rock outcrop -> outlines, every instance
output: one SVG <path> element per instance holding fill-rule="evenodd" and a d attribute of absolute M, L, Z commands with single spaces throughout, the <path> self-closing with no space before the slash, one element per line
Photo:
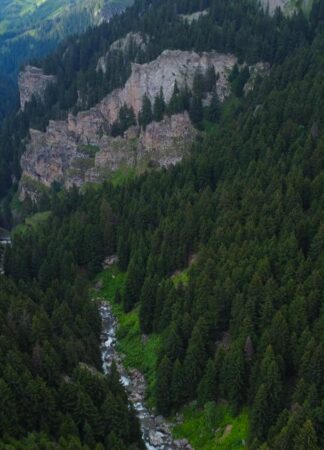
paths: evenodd
<path fill-rule="evenodd" d="M 27 194 L 36 200 L 34 188 L 36 182 L 49 187 L 56 181 L 67 188 L 74 185 L 79 186 L 88 182 L 97 183 L 109 178 L 119 168 L 131 167 L 140 172 L 149 167 L 164 167 L 174 164 L 182 159 L 197 133 L 190 121 L 187 113 L 167 117 L 160 122 L 153 122 L 147 126 L 145 131 L 137 127 L 132 127 L 121 137 L 114 138 L 101 132 L 101 128 L 95 123 L 93 128 L 90 123 L 77 123 L 71 115 L 68 121 L 51 121 L 45 133 L 35 130 L 30 130 L 31 140 L 21 159 L 21 165 L 23 172 L 20 185 L 20 196 L 23 200 Z"/>
<path fill-rule="evenodd" d="M 264 9 L 269 11 L 269 14 L 273 15 L 276 9 L 276 8 L 280 8 L 286 15 L 292 14 L 295 11 L 300 8 L 303 9 L 307 8 L 312 2 L 312 0 L 260 0 L 261 4 Z"/>
<path fill-rule="evenodd" d="M 42 69 L 28 65 L 20 72 L 18 80 L 19 89 L 20 97 L 20 103 L 22 111 L 26 105 L 25 104 L 31 100 L 33 96 L 34 96 L 43 100 L 44 94 L 48 85 L 55 82 L 56 80 L 55 76 L 51 75 L 45 75 L 42 70 Z"/>
<path fill-rule="evenodd" d="M 130 32 L 125 37 L 118 40 L 113 43 L 110 47 L 108 52 L 103 56 L 99 58 L 96 69 L 97 71 L 101 70 L 104 74 L 106 71 L 106 62 L 109 56 L 112 51 L 120 51 L 126 55 L 134 46 L 138 50 L 146 50 L 147 44 L 149 37 L 140 33 Z"/>
<path fill-rule="evenodd" d="M 190 24 L 195 21 L 199 20 L 199 18 L 204 16 L 208 14 L 209 11 L 206 9 L 207 10 L 200 11 L 190 14 L 184 14 L 180 15 L 181 18 Z"/>
<path fill-rule="evenodd" d="M 123 88 L 115 90 L 107 96 L 94 108 L 85 113 L 83 112 L 77 115 L 77 122 L 84 121 L 85 115 L 91 116 L 100 114 L 104 118 L 106 122 L 112 124 L 118 117 L 120 108 L 125 104 L 132 107 L 137 116 L 142 106 L 142 101 L 144 94 L 153 102 L 162 87 L 166 103 L 170 101 L 174 88 L 175 82 L 177 82 L 179 88 L 187 86 L 191 89 L 192 87 L 194 76 L 199 67 L 203 73 L 211 66 L 215 67 L 215 72 L 219 75 L 216 86 L 219 97 L 222 101 L 229 93 L 228 75 L 236 62 L 236 58 L 232 55 L 222 54 L 215 52 L 203 53 L 199 54 L 194 52 L 175 50 L 165 50 L 159 57 L 151 62 L 144 64 L 133 63 L 130 77 Z"/>
<path fill-rule="evenodd" d="M 148 166 L 155 167 L 167 166 L 180 160 L 196 135 L 196 131 L 192 125 L 187 113 L 166 117 L 162 122 L 149 124 L 144 132 L 137 127 L 132 127 L 121 137 L 113 138 L 109 135 L 111 126 L 118 117 L 120 108 L 126 104 L 133 109 L 136 115 L 140 112 L 144 94 L 148 96 L 152 103 L 162 87 L 166 103 L 170 101 L 176 81 L 179 88 L 187 86 L 191 89 L 196 71 L 199 67 L 204 74 L 212 65 L 218 75 L 215 87 L 221 100 L 229 93 L 228 75 L 236 61 L 235 57 L 214 52 L 198 54 L 194 52 L 172 51 L 166 50 L 155 60 L 146 64 L 133 64 L 131 74 L 123 89 L 116 89 L 90 110 L 80 112 L 75 116 L 69 115 L 67 121 L 50 121 L 45 133 L 30 129 L 31 140 L 21 160 L 23 175 L 21 181 L 21 199 L 28 193 L 35 198 L 35 182 L 49 187 L 54 182 L 58 182 L 67 187 L 74 185 L 79 186 L 87 182 L 101 182 L 121 167 L 136 167 L 139 171 Z M 35 85 L 27 82 L 28 88 L 23 89 L 21 101 L 25 102 L 34 93 Z M 48 83 L 52 81 L 37 71 L 39 77 Z M 21 86 L 26 86 L 23 75 Z M 125 42 L 120 41 L 118 45 L 123 46 Z M 38 94 L 41 95 L 42 90 L 38 89 Z"/>

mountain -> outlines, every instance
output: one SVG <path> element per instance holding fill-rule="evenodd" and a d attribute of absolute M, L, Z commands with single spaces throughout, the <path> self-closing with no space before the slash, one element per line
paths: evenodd
<path fill-rule="evenodd" d="M 0 83 L 9 84 L 9 91 L 2 88 L 0 92 L 3 114 L 12 103 L 15 97 L 15 77 L 22 63 L 31 59 L 41 57 L 53 50 L 59 42 L 63 40 L 65 36 L 85 31 L 89 26 L 101 23 L 104 20 L 109 20 L 114 14 L 123 10 L 131 2 L 127 0 L 112 1 L 108 0 L 83 0 L 79 1 L 71 0 L 29 0 L 25 1 L 17 0 L 3 0 L 0 15 Z"/>
<path fill-rule="evenodd" d="M 324 3 L 316 0 L 306 14 L 301 8 L 287 15 L 278 9 L 272 16 L 255 0 L 137 0 L 124 13 L 60 45 L 55 52 L 25 68 L 20 76 L 21 108 L 3 123 L 0 142 L 2 222 L 12 226 L 12 245 L 6 247 L 0 291 L 0 400 L 0 448 L 143 449 L 140 430 L 149 446 L 163 449 L 165 435 L 171 448 L 277 450 L 324 449 L 324 311 L 323 307 L 324 117 Z M 99 345 L 117 357 L 107 378 L 102 373 Z M 103 333 L 99 310 L 109 302 L 109 322 L 118 333 Z M 135 381 L 138 390 L 132 392 L 125 381 L 125 369 Z M 150 413 L 141 407 L 137 420 L 129 398 L 137 408 L 144 398 Z"/>

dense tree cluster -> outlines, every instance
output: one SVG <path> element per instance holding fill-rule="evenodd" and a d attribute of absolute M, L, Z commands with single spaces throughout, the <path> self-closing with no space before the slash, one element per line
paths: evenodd
<path fill-rule="evenodd" d="M 20 113 L 7 120 L 0 134 L 0 198 L 7 194 L 20 176 L 19 158 L 25 146 L 21 136 L 28 138 L 28 127 L 44 129 L 49 119 L 60 119 L 66 117 L 67 112 L 74 112 L 91 107 L 114 89 L 123 85 L 129 76 L 132 62 L 142 63 L 155 59 L 164 49 L 194 50 L 199 52 L 214 50 L 237 55 L 240 61 L 252 63 L 262 60 L 274 64 L 282 62 L 287 55 L 297 48 L 312 40 L 323 25 L 323 6 L 321 0 L 314 0 L 309 22 L 301 12 L 287 18 L 278 10 L 274 17 L 269 17 L 259 6 L 257 1 L 243 0 L 238 3 L 234 0 L 154 0 L 136 0 L 133 6 L 129 8 L 122 14 L 78 37 L 70 37 L 51 55 L 42 61 L 35 62 L 47 72 L 57 76 L 57 84 L 49 86 L 44 102 L 31 101 L 24 113 Z M 146 42 L 146 46 L 138 45 L 134 39 L 125 49 L 110 49 L 110 45 L 130 32 L 139 32 Z M 202 107 L 199 95 L 194 95 L 190 105 L 192 119 L 199 126 L 203 116 Z M 209 13 L 190 23 L 181 16 L 208 9 Z M 113 126 L 113 134 L 121 134 L 130 117 L 124 118 Z M 172 111 L 188 109 L 180 95 L 171 106 Z M 235 80 L 234 89 L 236 94 L 242 94 L 242 82 L 246 73 L 244 72 Z M 219 117 L 216 98 L 209 116 L 214 119 Z M 98 59 L 106 54 L 104 70 L 98 68 Z M 156 110 L 157 118 L 162 113 Z"/>
<path fill-rule="evenodd" d="M 73 284 L 58 279 L 45 291 L 40 290 L 40 285 L 32 282 L 15 284 L 1 276 L 0 299 L 0 334 L 1 338 L 0 359 L 0 448 L 9 450 L 13 448 L 36 449 L 68 448 L 79 449 L 141 449 L 140 433 L 135 413 L 129 406 L 127 398 L 115 369 L 108 377 L 101 374 L 101 360 L 99 350 L 99 337 L 101 329 L 101 323 L 96 304 L 88 300 L 86 292 L 87 284 L 80 278 Z"/>
<path fill-rule="evenodd" d="M 191 157 L 169 170 L 150 172 L 117 188 L 106 182 L 102 187 L 51 193 L 37 207 L 52 211 L 46 221 L 23 233 L 16 232 L 13 243 L 6 256 L 5 273 L 20 283 L 18 288 L 8 281 L 2 296 L 10 298 L 0 304 L 4 331 L 0 384 L 7 411 L 19 411 L 4 417 L 13 440 L 31 430 L 37 433 L 26 438 L 31 442 L 43 440 L 45 434 L 55 440 L 60 429 L 76 431 L 70 436 L 66 431 L 61 438 L 81 440 L 79 445 L 115 447 L 104 438 L 100 420 L 106 416 L 105 401 L 96 399 L 98 392 L 106 392 L 106 396 L 123 395 L 117 381 L 92 376 L 79 361 L 98 368 L 98 318 L 92 305 L 79 292 L 82 277 L 97 274 L 105 255 L 118 254 L 120 270 L 127 271 L 125 289 L 117 295 L 126 312 L 138 306 L 142 333 L 160 333 L 162 343 L 156 369 L 155 399 L 158 410 L 167 416 L 193 398 L 202 406 L 212 401 L 227 400 L 235 413 L 247 404 L 250 412 L 251 432 L 249 445 L 251 449 L 295 450 L 324 448 L 324 357 L 323 260 L 324 158 L 323 3 L 315 1 L 309 22 L 300 14 L 286 20 L 279 12 L 271 20 L 247 1 L 241 9 L 237 2 L 213 0 L 209 14 L 190 26 L 173 15 L 197 11 L 197 1 L 158 2 L 142 16 L 137 14 L 148 2 L 142 0 L 109 27 L 105 25 L 87 35 L 95 50 L 95 36 L 106 35 L 107 43 L 118 38 L 117 23 L 125 34 L 130 26 L 145 33 L 160 33 L 160 40 L 152 40 L 151 55 L 172 44 L 170 30 L 181 30 L 194 48 L 199 34 L 203 49 L 208 49 L 208 23 L 226 24 L 229 41 L 216 35 L 221 51 L 240 50 L 247 60 L 262 57 L 274 63 L 270 75 L 260 82 L 251 95 L 242 98 L 242 88 L 248 72 L 234 67 L 231 79 L 238 106 L 221 115 L 217 96 L 213 96 L 208 113 L 217 122 L 193 148 Z M 153 104 L 145 98 L 139 122 L 145 127 L 152 119 L 160 120 L 166 112 L 188 109 L 197 125 L 202 118 L 201 104 L 218 74 L 196 74 L 192 93 L 175 88 L 170 104 L 166 106 L 162 91 Z M 30 389 L 36 389 L 35 401 L 44 395 L 52 398 L 53 410 L 43 412 L 49 420 L 44 424 L 39 416 L 20 415 L 17 396 L 4 369 L 7 365 L 22 367 L 26 386 L 36 372 Z M 122 448 L 139 438 L 131 433 L 134 418 L 130 412 L 124 422 L 105 421 L 105 435 Z M 19 114 L 19 135 L 11 134 L 16 119 L 7 123 L 7 152 L 20 141 L 28 124 L 24 114 Z M 72 393 L 59 395 L 61 388 L 72 391 L 76 384 L 82 397 L 83 413 L 69 403 Z M 134 114 L 125 107 L 115 131 L 134 121 Z M 173 276 L 184 269 L 188 275 L 187 283 L 176 283 Z M 64 375 L 53 380 L 48 365 Z M 245 23 L 247 41 L 240 32 L 239 23 Z M 95 389 L 84 389 L 89 377 Z M 125 411 L 127 403 L 125 398 L 117 407 Z M 30 393 L 18 390 L 21 400 Z M 211 3 L 199 2 L 203 9 Z M 74 44 L 80 49 L 82 38 Z"/>
<path fill-rule="evenodd" d="M 324 368 L 323 251 L 324 235 L 322 220 L 324 191 L 323 172 L 323 58 L 322 54 L 323 38 L 319 36 L 311 46 L 305 46 L 272 70 L 271 74 L 252 95 L 243 101 L 240 108 L 194 146 L 192 158 L 171 169 L 147 174 L 116 189 L 107 182 L 101 189 L 55 194 L 51 201 L 52 215 L 47 223 L 23 236 L 17 236 L 7 259 L 6 271 L 16 278 L 28 280 L 36 277 L 44 290 L 56 279 L 69 279 L 85 269 L 91 274 L 99 270 L 102 256 L 118 252 L 120 270 L 127 270 L 126 286 L 121 299 L 127 312 L 139 303 L 142 333 L 158 332 L 163 336 L 156 374 L 156 404 L 160 412 L 167 415 L 189 400 L 197 398 L 201 405 L 212 400 L 227 399 L 235 412 L 248 403 L 251 411 L 251 449 L 261 448 L 263 443 L 274 449 L 300 449 L 303 442 L 312 442 L 315 449 L 324 447 L 323 422 Z M 193 258 L 188 284 L 175 285 L 171 277 L 176 271 L 185 269 Z"/>

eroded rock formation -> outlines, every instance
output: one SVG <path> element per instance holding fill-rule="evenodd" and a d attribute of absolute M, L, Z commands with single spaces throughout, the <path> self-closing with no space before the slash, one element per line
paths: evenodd
<path fill-rule="evenodd" d="M 54 83 L 56 79 L 54 75 L 45 75 L 42 70 L 42 69 L 28 65 L 24 69 L 19 75 L 18 81 L 20 96 L 20 103 L 22 111 L 26 105 L 25 104 L 31 100 L 33 96 L 43 99 L 44 94 L 47 87 L 50 83 Z"/>
<path fill-rule="evenodd" d="M 23 175 L 21 181 L 21 198 L 28 194 L 35 196 L 34 187 L 36 182 L 50 187 L 55 180 L 67 187 L 74 185 L 79 186 L 86 182 L 99 182 L 108 177 L 121 167 L 135 167 L 140 170 L 148 166 L 167 166 L 180 160 L 194 138 L 196 133 L 187 113 L 167 117 L 159 123 L 151 123 L 143 132 L 137 127 L 130 128 L 123 137 L 112 138 L 109 134 L 111 125 L 118 117 L 120 108 L 125 104 L 133 108 L 136 116 L 141 109 L 144 93 L 148 96 L 152 103 L 162 87 L 166 103 L 170 101 L 176 81 L 179 88 L 188 86 L 191 90 L 195 73 L 199 67 L 203 73 L 212 65 L 218 75 L 216 87 L 220 100 L 229 94 L 228 76 L 237 59 L 233 56 L 214 52 L 198 54 L 194 52 L 165 51 L 155 60 L 146 64 L 133 64 L 131 75 L 123 88 L 115 90 L 104 98 L 99 104 L 89 110 L 80 112 L 75 116 L 70 115 L 66 121 L 50 121 L 45 133 L 34 130 L 30 131 L 31 139 L 21 160 Z M 30 83 L 28 90 L 21 93 L 24 100 L 33 92 Z"/>
<path fill-rule="evenodd" d="M 207 10 L 200 11 L 190 14 L 184 14 L 180 15 L 181 18 L 186 21 L 190 24 L 195 21 L 199 20 L 199 18 L 204 16 L 208 14 L 209 11 L 206 9 Z"/>
<path fill-rule="evenodd" d="M 268 10 L 271 15 L 274 14 L 275 10 L 279 7 L 284 13 L 288 15 L 291 14 L 299 8 L 303 9 L 308 7 L 312 2 L 312 0 L 260 0 L 261 4 L 262 5 L 264 9 Z"/>
<path fill-rule="evenodd" d="M 100 182 L 110 177 L 112 173 L 120 168 L 131 167 L 141 171 L 149 167 L 159 167 L 172 165 L 181 160 L 197 133 L 190 120 L 187 113 L 167 117 L 159 123 L 154 122 L 147 126 L 145 131 L 137 127 L 130 128 L 123 137 L 113 137 L 101 133 L 97 126 L 91 127 L 91 122 L 88 127 L 76 126 L 75 119 L 70 116 L 68 121 L 51 121 L 45 133 L 31 129 L 31 140 L 21 160 L 21 165 L 23 172 L 20 187 L 20 195 L 22 199 L 28 194 L 35 200 L 37 195 L 34 188 L 35 182 L 50 187 L 53 182 L 57 182 L 68 188 L 73 185 L 80 186 L 87 182 Z"/>
<path fill-rule="evenodd" d="M 120 89 L 115 90 L 104 98 L 98 105 L 87 112 L 78 113 L 76 120 L 77 124 L 85 121 L 92 122 L 85 117 L 91 117 L 100 115 L 106 123 L 112 124 L 118 117 L 120 108 L 125 104 L 132 107 L 137 116 L 142 106 L 142 100 L 145 93 L 153 104 L 162 87 L 166 103 L 170 101 L 174 88 L 175 81 L 179 88 L 187 86 L 191 89 L 192 87 L 194 76 L 199 67 L 203 73 L 211 66 L 214 66 L 216 72 L 219 76 L 216 87 L 220 99 L 222 100 L 228 95 L 229 91 L 228 75 L 236 62 L 236 58 L 232 55 L 220 54 L 216 52 L 204 53 L 199 54 L 195 52 L 172 50 L 174 51 L 166 50 L 155 60 L 146 64 L 132 64 L 131 74 L 124 87 Z"/>
<path fill-rule="evenodd" d="M 146 50 L 147 44 L 149 37 L 140 33 L 129 32 L 125 37 L 118 40 L 113 43 L 110 47 L 109 51 L 103 56 L 99 58 L 97 65 L 97 71 L 101 70 L 104 74 L 106 71 L 106 63 L 108 57 L 109 59 L 110 52 L 115 51 L 120 51 L 126 54 L 130 51 L 133 46 L 140 50 Z"/>

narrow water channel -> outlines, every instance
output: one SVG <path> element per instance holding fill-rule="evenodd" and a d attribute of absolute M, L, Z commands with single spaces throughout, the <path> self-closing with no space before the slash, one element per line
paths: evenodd
<path fill-rule="evenodd" d="M 5 250 L 6 246 L 11 245 L 11 239 L 10 235 L 8 231 L 2 228 L 0 228 L 0 274 L 1 276 L 4 272 L 4 258 Z"/>
<path fill-rule="evenodd" d="M 163 417 L 154 415 L 145 405 L 145 397 L 146 383 L 143 375 L 135 369 L 127 372 L 122 362 L 122 359 L 116 349 L 117 339 L 116 333 L 118 324 L 110 306 L 107 302 L 100 303 L 100 312 L 102 320 L 101 349 L 103 367 L 104 373 L 108 372 L 113 362 L 116 364 L 122 382 L 128 392 L 130 401 L 133 403 L 140 421 L 144 442 L 148 450 L 177 450 L 175 449 L 189 450 L 193 448 L 184 440 L 173 440 L 170 427 L 165 421 Z"/>

